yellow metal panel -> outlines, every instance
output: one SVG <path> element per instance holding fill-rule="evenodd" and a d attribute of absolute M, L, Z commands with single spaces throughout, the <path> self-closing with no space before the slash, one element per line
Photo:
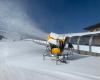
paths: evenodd
<path fill-rule="evenodd" d="M 51 50 L 52 54 L 57 54 L 55 55 L 60 54 L 61 54 L 61 52 L 59 48 L 54 48 Z"/>
<path fill-rule="evenodd" d="M 49 35 L 48 36 L 48 40 L 53 39 L 55 39 Z"/>

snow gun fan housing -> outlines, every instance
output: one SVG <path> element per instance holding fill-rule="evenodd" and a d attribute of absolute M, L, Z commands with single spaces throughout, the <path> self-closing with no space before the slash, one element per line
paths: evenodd
<path fill-rule="evenodd" d="M 61 36 L 57 34 L 51 32 L 48 36 L 47 42 L 48 42 L 50 46 L 51 54 L 57 55 L 61 55 L 63 51 L 65 46 L 66 38 L 65 36 Z"/>

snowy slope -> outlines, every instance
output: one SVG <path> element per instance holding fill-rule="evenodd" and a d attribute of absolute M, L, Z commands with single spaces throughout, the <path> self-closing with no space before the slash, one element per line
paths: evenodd
<path fill-rule="evenodd" d="M 0 80 L 42 80 L 40 79 L 47 80 L 100 80 L 100 57 L 91 56 L 87 56 L 75 54 L 70 56 L 68 62 L 68 64 L 59 63 L 59 65 L 56 65 L 54 60 L 51 59 L 53 58 L 47 57 L 45 61 L 43 61 L 43 59 L 42 54 L 45 53 L 45 47 L 41 45 L 39 45 L 31 41 L 14 41 L 16 42 L 11 41 L 9 42 L 0 42 Z"/>

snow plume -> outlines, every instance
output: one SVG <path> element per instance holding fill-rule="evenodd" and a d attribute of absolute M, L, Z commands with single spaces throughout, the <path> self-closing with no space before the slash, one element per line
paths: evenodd
<path fill-rule="evenodd" d="M 46 33 L 42 31 L 38 28 L 37 29 L 37 25 L 34 23 L 33 19 L 31 19 L 28 15 L 26 11 L 25 13 L 25 11 L 18 2 L 17 2 L 13 0 L 1 0 L 0 3 L 0 29 L 6 30 L 4 31 L 7 33 L 6 36 L 7 38 L 14 39 L 19 39 L 28 37 L 33 38 L 38 38 L 45 39 L 47 35 Z M 41 36 L 42 35 L 44 36 Z"/>

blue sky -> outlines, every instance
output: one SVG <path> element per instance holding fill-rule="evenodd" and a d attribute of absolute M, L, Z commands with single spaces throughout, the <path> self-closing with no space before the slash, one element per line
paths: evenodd
<path fill-rule="evenodd" d="M 100 0 L 28 0 L 26 1 L 24 2 L 26 3 L 22 3 L 27 7 L 27 11 L 31 18 L 33 18 L 35 22 L 39 24 L 41 29 L 42 29 L 47 32 L 52 32 L 50 31 L 60 33 L 75 32 L 79 32 L 83 31 L 83 28 L 93 24 L 95 24 L 99 22 L 100 22 Z"/>
<path fill-rule="evenodd" d="M 11 1 L 19 2 L 23 8 L 26 12 L 29 17 L 37 24 L 38 24 L 38 27 L 44 31 L 48 33 L 51 32 L 61 33 L 76 32 L 80 32 L 84 31 L 83 28 L 91 25 L 100 22 L 100 0 L 13 0 Z"/>

